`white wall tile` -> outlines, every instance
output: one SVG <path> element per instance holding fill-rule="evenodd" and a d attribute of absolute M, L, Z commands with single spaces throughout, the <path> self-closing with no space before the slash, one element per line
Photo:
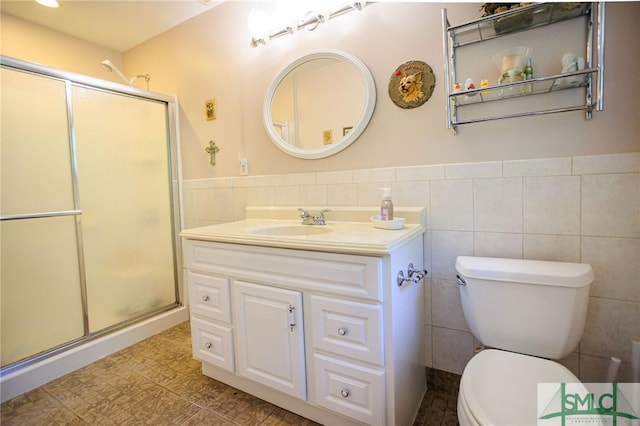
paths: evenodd
<path fill-rule="evenodd" d="M 456 258 L 460 255 L 473 255 L 473 232 L 445 231 L 439 231 L 431 230 L 431 237 L 432 269 L 432 279 L 446 279 L 455 280 L 457 273 L 455 267 Z"/>
<path fill-rule="evenodd" d="M 185 218 L 184 221 L 184 229 L 187 229 L 199 227 L 201 226 L 199 220 L 195 219 L 189 219 Z"/>
<path fill-rule="evenodd" d="M 439 369 L 457 374 L 461 374 L 469 360 L 474 356 L 474 339 L 471 333 L 439 327 L 432 327 L 433 357 L 433 368 Z"/>
<path fill-rule="evenodd" d="M 353 174 L 354 182 L 356 183 L 379 182 L 391 182 L 396 180 L 395 176 L 396 168 L 378 168 L 376 169 L 370 169 L 354 170 Z"/>
<path fill-rule="evenodd" d="M 591 296 L 596 296 L 622 300 L 640 302 L 640 239 L 624 238 L 582 237 L 582 262 L 590 264 L 594 268 L 595 279 L 590 290 Z M 640 330 L 638 330 L 638 338 L 640 338 Z"/>
<path fill-rule="evenodd" d="M 525 233 L 578 235 L 580 231 L 580 176 L 567 176 L 565 177 L 524 177 L 524 192 L 523 229 Z"/>
<path fill-rule="evenodd" d="M 235 178 L 233 177 L 221 177 L 223 178 L 218 178 L 210 179 L 209 182 L 209 188 L 230 188 L 234 186 L 235 184 Z"/>
<path fill-rule="evenodd" d="M 433 367 L 433 352 L 432 331 L 432 327 L 428 324 L 425 328 L 425 348 L 424 352 L 425 358 L 424 362 L 426 367 Z"/>
<path fill-rule="evenodd" d="M 578 156 L 573 158 L 573 174 L 579 175 L 588 174 L 617 173 L 640 172 L 640 153 L 627 153 L 589 156 Z"/>
<path fill-rule="evenodd" d="M 402 182 L 395 182 L 391 184 L 392 192 L 392 198 L 394 205 L 406 207 L 423 207 L 429 204 L 429 196 L 430 192 L 429 187 L 429 182 L 421 181 L 416 182 L 412 181 L 406 181 Z"/>
<path fill-rule="evenodd" d="M 585 333 L 580 346 L 580 353 L 599 357 L 608 358 L 615 356 L 623 361 L 630 362 L 631 344 L 631 339 L 638 339 L 640 332 L 640 303 L 636 303 L 595 297 L 591 297 L 589 303 Z"/>
<path fill-rule="evenodd" d="M 391 182 L 365 182 L 361 183 L 357 183 L 357 205 L 360 206 L 378 206 L 381 204 L 382 196 L 382 187 L 391 188 Z M 392 194 L 392 201 L 394 201 L 394 205 L 397 205 L 393 193 Z"/>
<path fill-rule="evenodd" d="M 600 383 L 605 382 L 610 362 L 610 358 L 596 357 L 582 354 L 580 357 L 580 375 L 579 377 L 583 383 Z M 617 381 L 620 383 L 632 383 L 632 369 L 630 363 L 622 362 L 618 371 Z"/>
<path fill-rule="evenodd" d="M 234 221 L 233 212 L 233 207 L 232 188 L 218 188 L 210 191 L 212 195 L 211 204 L 208 208 L 212 208 L 211 215 L 214 221 L 225 222 Z"/>
<path fill-rule="evenodd" d="M 469 329 L 463 313 L 459 290 L 456 280 L 450 280 L 432 279 L 432 324 L 436 326 L 465 331 L 469 331 Z"/>
<path fill-rule="evenodd" d="M 212 179 L 192 179 L 183 182 L 183 187 L 186 187 L 192 189 L 209 188 L 210 186 L 210 180 Z"/>
<path fill-rule="evenodd" d="M 527 160 L 514 160 L 504 161 L 503 166 L 503 173 L 504 177 L 528 176 L 552 176 L 571 175 L 571 158 L 567 157 L 565 158 L 537 159 Z"/>
<path fill-rule="evenodd" d="M 196 218 L 199 219 L 217 220 L 214 215 L 215 202 L 214 193 L 212 189 L 199 189 L 197 192 L 197 199 L 198 197 L 197 205 L 198 209 L 197 213 Z"/>
<path fill-rule="evenodd" d="M 300 206 L 300 197 L 299 195 L 300 187 L 296 185 L 281 185 L 275 187 L 275 205 L 286 206 Z"/>
<path fill-rule="evenodd" d="M 518 259 L 522 258 L 523 248 L 522 234 L 506 233 L 496 233 L 474 232 L 474 256 L 489 257 L 512 258 Z"/>
<path fill-rule="evenodd" d="M 327 185 L 304 185 L 300 186 L 300 190 L 299 194 L 301 207 L 306 206 L 329 206 L 328 202 L 327 189 Z"/>
<path fill-rule="evenodd" d="M 631 237 L 640 237 L 640 173 L 632 173 L 628 174 L 588 175 L 582 177 L 582 234 L 594 236 Z"/>
<path fill-rule="evenodd" d="M 357 201 L 357 184 L 333 184 L 327 186 L 328 206 L 352 206 L 356 205 Z"/>
<path fill-rule="evenodd" d="M 197 218 L 198 208 L 198 189 L 183 189 L 182 194 L 182 198 L 184 214 L 185 219 L 193 219 Z"/>
<path fill-rule="evenodd" d="M 255 186 L 255 177 L 251 176 L 243 176 L 241 177 L 236 177 L 234 181 L 234 187 L 237 188 L 246 188 Z"/>
<path fill-rule="evenodd" d="M 354 182 L 353 176 L 354 172 L 351 170 L 346 171 L 342 171 L 320 172 L 316 173 L 316 182 L 319 184 L 349 184 Z"/>
<path fill-rule="evenodd" d="M 576 377 L 580 378 L 580 361 L 578 352 L 574 352 L 566 357 L 557 361 L 561 364 L 568 368 Z"/>
<path fill-rule="evenodd" d="M 522 232 L 523 202 L 522 178 L 510 178 L 506 179 L 477 179 L 473 180 L 473 188 L 474 230 L 479 231 L 502 232 Z"/>
<path fill-rule="evenodd" d="M 287 174 L 283 175 L 283 185 L 308 185 L 316 183 L 316 173 L 294 173 L 292 174 Z"/>
<path fill-rule="evenodd" d="M 283 175 L 260 175 L 254 177 L 256 186 L 275 186 L 283 184 Z"/>
<path fill-rule="evenodd" d="M 417 181 L 440 180 L 445 178 L 445 165 L 431 165 L 429 166 L 423 166 L 401 167 L 396 168 L 396 177 L 397 181 Z"/>
<path fill-rule="evenodd" d="M 441 181 L 430 181 L 431 200 L 430 202 L 431 222 L 432 229 L 441 230 L 452 230 L 469 231 L 473 230 L 473 193 L 472 180 L 445 180 Z"/>
<path fill-rule="evenodd" d="M 581 255 L 580 244 L 580 236 L 574 236 L 548 235 L 532 234 L 524 234 L 523 239 L 524 259 L 544 260 L 566 262 L 580 262 Z"/>
<path fill-rule="evenodd" d="M 432 317 L 432 279 L 428 278 L 424 278 L 424 285 L 425 289 L 424 294 L 424 304 L 425 308 L 424 319 L 424 323 L 429 325 L 433 324 Z"/>
<path fill-rule="evenodd" d="M 502 177 L 502 162 L 498 161 L 493 162 L 466 163 L 458 164 L 449 164 L 445 165 L 445 179 L 459 179 L 482 178 L 489 178 Z"/>
<path fill-rule="evenodd" d="M 274 205 L 275 201 L 275 186 L 257 186 L 249 188 L 249 195 L 247 201 L 248 205 L 255 206 L 265 206 Z"/>
<path fill-rule="evenodd" d="M 424 257 L 424 266 L 431 274 L 432 270 L 432 247 L 431 240 L 432 242 L 431 232 L 428 225 L 423 237 Z M 432 275 L 428 275 L 429 279 Z"/>
<path fill-rule="evenodd" d="M 233 217 L 235 221 L 240 220 L 246 219 L 246 212 L 247 202 L 249 195 L 249 188 L 243 187 L 234 188 L 232 193 L 233 201 Z"/>

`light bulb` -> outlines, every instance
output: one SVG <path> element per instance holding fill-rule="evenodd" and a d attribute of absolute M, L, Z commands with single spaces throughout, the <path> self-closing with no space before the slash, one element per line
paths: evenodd
<path fill-rule="evenodd" d="M 59 4 L 57 0 L 35 0 L 38 4 L 51 8 L 58 8 L 59 6 Z"/>

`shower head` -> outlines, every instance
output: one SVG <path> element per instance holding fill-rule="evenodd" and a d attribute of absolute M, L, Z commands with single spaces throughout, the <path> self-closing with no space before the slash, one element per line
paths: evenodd
<path fill-rule="evenodd" d="M 106 59 L 101 62 L 101 64 L 105 70 L 109 71 L 110 72 L 114 72 L 128 85 L 132 86 L 132 84 L 124 75 L 110 60 Z"/>

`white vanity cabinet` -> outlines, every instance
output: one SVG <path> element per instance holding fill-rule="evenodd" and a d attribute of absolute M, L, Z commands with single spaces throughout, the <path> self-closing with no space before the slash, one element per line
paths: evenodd
<path fill-rule="evenodd" d="M 424 345 L 423 315 L 424 283 L 406 282 L 399 287 L 396 274 L 402 270 L 406 275 L 409 262 L 420 268 L 423 263 L 423 233 L 414 233 L 387 253 L 371 254 L 338 253 L 227 243 L 194 238 L 198 234 L 191 231 L 184 244 L 185 267 L 189 286 L 194 357 L 202 361 L 204 374 L 324 425 L 390 425 L 403 426 L 412 424 L 426 389 L 423 349 Z"/>

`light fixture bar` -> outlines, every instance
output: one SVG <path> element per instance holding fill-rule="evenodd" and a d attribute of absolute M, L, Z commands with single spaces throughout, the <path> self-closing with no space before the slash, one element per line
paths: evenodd
<path fill-rule="evenodd" d="M 35 0 L 37 3 L 43 6 L 51 8 L 58 8 L 59 6 L 59 4 L 57 0 Z"/>
<path fill-rule="evenodd" d="M 347 4 L 325 15 L 318 13 L 310 13 L 304 16 L 294 27 L 288 26 L 273 30 L 265 36 L 252 36 L 251 44 L 254 48 L 261 44 L 265 46 L 267 41 L 280 37 L 287 34 L 293 34 L 293 32 L 302 29 L 314 30 L 322 23 L 336 17 L 355 10 L 362 11 L 364 7 L 373 2 L 359 1 L 355 1 Z"/>

